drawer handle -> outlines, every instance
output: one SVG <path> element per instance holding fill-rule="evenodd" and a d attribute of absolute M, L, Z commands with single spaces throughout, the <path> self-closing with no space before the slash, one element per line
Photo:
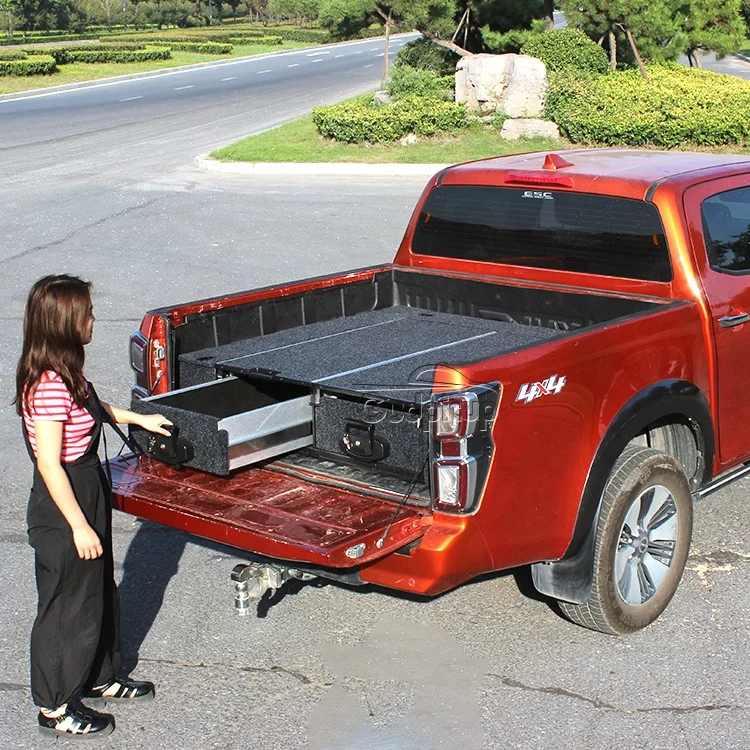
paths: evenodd
<path fill-rule="evenodd" d="M 719 320 L 720 327 L 725 328 L 730 328 L 750 321 L 750 314 L 746 313 L 739 314 L 721 317 Z"/>

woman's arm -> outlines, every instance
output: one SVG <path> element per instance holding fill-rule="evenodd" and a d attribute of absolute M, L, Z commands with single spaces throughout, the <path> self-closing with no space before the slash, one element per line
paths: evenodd
<path fill-rule="evenodd" d="M 118 424 L 135 424 L 151 432 L 169 436 L 170 432 L 163 428 L 162 425 L 173 425 L 168 419 L 158 414 L 151 414 L 149 415 L 139 414 L 102 402 L 102 406 Z"/>
<path fill-rule="evenodd" d="M 71 528 L 76 549 L 81 559 L 95 559 L 103 554 L 101 541 L 86 519 L 77 500 L 61 463 L 63 428 L 63 423 L 59 421 L 43 420 L 34 420 L 37 455 L 37 466 L 50 495 Z"/>

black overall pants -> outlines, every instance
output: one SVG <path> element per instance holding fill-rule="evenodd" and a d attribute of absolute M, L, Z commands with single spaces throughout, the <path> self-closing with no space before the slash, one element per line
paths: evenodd
<path fill-rule="evenodd" d="M 34 465 L 34 476 L 27 514 L 29 541 L 35 552 L 35 565 L 38 596 L 38 610 L 31 634 L 31 692 L 36 705 L 52 709 L 78 697 L 83 691 L 106 683 L 116 675 L 120 667 L 119 631 L 119 595 L 115 584 L 112 547 L 110 486 L 101 468 L 97 453 L 102 426 L 102 407 L 91 386 L 85 407 L 95 419 L 90 442 L 84 455 L 73 462 L 62 464 L 84 516 L 101 540 L 104 555 L 92 560 L 79 559 L 69 525 L 51 497 L 37 466 L 24 429 L 24 434 Z"/>

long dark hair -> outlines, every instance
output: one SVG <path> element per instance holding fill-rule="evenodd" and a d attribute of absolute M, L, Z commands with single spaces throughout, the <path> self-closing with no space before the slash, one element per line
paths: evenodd
<path fill-rule="evenodd" d="M 85 359 L 84 345 L 86 340 L 91 303 L 91 283 L 74 276 L 63 274 L 43 277 L 33 285 L 28 297 L 24 319 L 24 333 L 22 354 L 16 370 L 16 397 L 14 401 L 18 415 L 23 414 L 24 400 L 27 407 L 44 370 L 52 370 L 59 374 L 78 406 L 84 406 L 86 385 L 83 370 Z"/>

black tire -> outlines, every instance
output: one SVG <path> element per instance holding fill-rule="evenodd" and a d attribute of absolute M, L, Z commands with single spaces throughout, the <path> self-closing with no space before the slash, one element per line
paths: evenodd
<path fill-rule="evenodd" d="M 589 599 L 581 604 L 559 602 L 560 609 L 567 618 L 584 627 L 606 633 L 623 635 L 634 632 L 650 624 L 664 611 L 676 590 L 682 575 L 688 555 L 692 530 L 693 506 L 690 488 L 683 468 L 677 460 L 652 448 L 634 446 L 626 448 L 615 463 L 604 491 L 597 524 L 593 566 L 593 583 Z M 647 512 L 654 508 L 653 514 L 644 516 L 644 507 Z"/>

